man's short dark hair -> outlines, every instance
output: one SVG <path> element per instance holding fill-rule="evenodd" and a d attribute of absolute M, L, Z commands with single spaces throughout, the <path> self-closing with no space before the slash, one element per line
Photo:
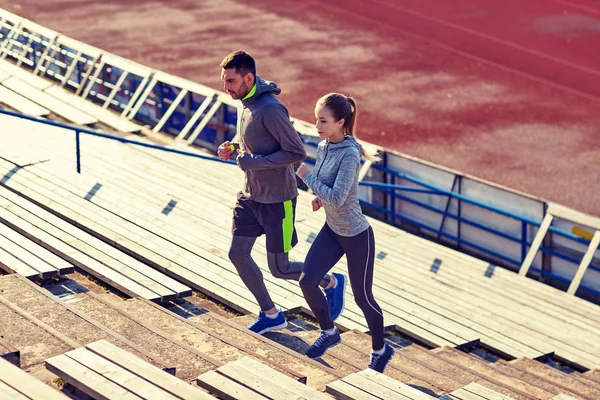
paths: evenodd
<path fill-rule="evenodd" d="M 224 69 L 229 69 L 234 68 L 237 74 L 244 76 L 249 73 L 256 77 L 256 67 L 254 59 L 251 55 L 244 51 L 235 51 L 228 54 L 223 60 L 220 65 Z"/>

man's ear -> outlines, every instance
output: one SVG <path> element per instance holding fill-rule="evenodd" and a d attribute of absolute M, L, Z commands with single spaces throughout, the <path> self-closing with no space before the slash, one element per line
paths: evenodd
<path fill-rule="evenodd" d="M 244 80 L 247 85 L 253 84 L 254 79 L 254 75 L 253 74 L 249 72 L 244 76 Z"/>

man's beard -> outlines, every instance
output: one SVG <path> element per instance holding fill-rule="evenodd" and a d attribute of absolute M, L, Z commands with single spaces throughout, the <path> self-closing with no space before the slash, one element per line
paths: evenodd
<path fill-rule="evenodd" d="M 247 84 L 244 81 L 241 86 L 239 92 L 237 92 L 235 93 L 236 97 L 236 99 L 240 100 L 244 98 L 250 91 Z"/>

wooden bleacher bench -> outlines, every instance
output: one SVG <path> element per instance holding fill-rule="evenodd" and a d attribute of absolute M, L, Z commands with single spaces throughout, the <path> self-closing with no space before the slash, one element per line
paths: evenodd
<path fill-rule="evenodd" d="M 507 396 L 496 392 L 481 385 L 476 383 L 471 383 L 447 395 L 440 397 L 440 400 L 513 400 L 513 398 Z"/>
<path fill-rule="evenodd" d="M 0 70 L 9 76 L 17 78 L 25 82 L 30 86 L 42 91 L 53 85 L 54 84 L 50 81 L 35 75 L 25 69 L 12 64 L 9 62 L 4 60 L 0 60 Z"/>
<path fill-rule="evenodd" d="M 9 362 L 18 367 L 20 367 L 20 350 L 15 347 L 10 343 L 1 337 L 0 338 L 0 359 L 3 359 Z"/>
<path fill-rule="evenodd" d="M 10 273 L 17 273 L 31 279 L 47 279 L 74 272 L 74 266 L 68 263 L 32 241 L 21 235 L 0 222 L 0 241 L 2 241 L 2 245 L 0 249 L 0 267 Z"/>
<path fill-rule="evenodd" d="M 46 360 L 46 368 L 66 381 L 80 391 L 94 398 L 101 399 L 170 399 L 214 399 L 213 397 L 177 378 L 159 369 L 131 354 L 105 341 L 101 340 L 87 345 L 85 348 L 79 348 Z"/>
<path fill-rule="evenodd" d="M 0 357 L 0 399 L 9 399 L 24 400 L 28 399 L 35 400 L 64 400 L 69 398 L 56 390 L 38 380 L 16 366 L 5 360 Z"/>
<path fill-rule="evenodd" d="M 105 243 L 88 235 L 74 226 L 45 211 L 33 204 L 4 188 L 0 188 L 0 222 L 7 224 L 27 237 L 40 243 L 43 247 L 89 273 L 96 276 L 128 294 L 140 296 L 147 299 L 164 301 L 174 298 L 187 296 L 192 292 L 188 287 L 141 263 L 136 260 L 131 260 L 123 254 L 122 256 L 131 262 L 125 264 L 114 258 L 119 256 L 119 252 Z"/>
<path fill-rule="evenodd" d="M 560 394 L 556 396 L 551 400 L 576 400 L 576 399 L 570 396 L 568 396 L 564 394 Z"/>
<path fill-rule="evenodd" d="M 351 374 L 340 380 L 328 384 L 325 391 L 340 399 L 355 400 L 433 400 L 434 397 L 389 377 L 369 369 Z"/>
<path fill-rule="evenodd" d="M 35 103 L 15 92 L 5 87 L 0 86 L 0 102 L 18 111 L 28 115 L 39 117 L 47 116 L 50 112 L 49 110 Z M 2 77 L 2 73 L 0 70 L 0 81 L 3 81 Z"/>
<path fill-rule="evenodd" d="M 104 108 L 100 106 L 73 94 L 58 86 L 51 86 L 44 91 L 46 93 L 96 118 L 101 122 L 110 127 L 118 131 L 126 133 L 135 133 L 141 131 L 141 126 L 121 117 L 112 111 Z"/>
<path fill-rule="evenodd" d="M 26 82 L 13 76 L 2 82 L 2 85 L 14 91 L 45 108 L 62 117 L 78 125 L 90 125 L 98 122 L 97 119 L 41 91 L 37 88 L 30 85 Z"/>
<path fill-rule="evenodd" d="M 259 399 L 268 399 L 279 400 L 296 399 L 329 400 L 328 396 L 289 377 L 249 357 L 245 357 L 203 374 L 197 378 L 197 384 L 221 398 L 246 400 Z"/>

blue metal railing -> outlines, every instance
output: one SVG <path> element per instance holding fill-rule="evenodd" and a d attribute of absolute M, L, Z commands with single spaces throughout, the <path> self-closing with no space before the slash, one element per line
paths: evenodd
<path fill-rule="evenodd" d="M 81 144 L 80 135 L 84 134 L 134 145 L 158 150 L 187 156 L 230 164 L 236 164 L 233 160 L 223 161 L 217 157 L 199 154 L 170 148 L 163 146 L 140 142 L 113 135 L 103 133 L 89 129 L 57 122 L 32 116 L 25 115 L 0 108 L 0 114 L 3 114 L 44 124 L 70 130 L 75 133 L 76 151 L 76 171 L 81 174 Z"/>
<path fill-rule="evenodd" d="M 390 207 L 386 208 L 363 201 L 361 203 L 384 213 L 389 216 L 390 220 L 399 219 L 442 236 L 481 252 L 495 258 L 509 263 L 517 267 L 521 265 L 531 244 L 527 239 L 527 229 L 528 225 L 539 227 L 542 223 L 531 219 L 476 200 L 450 190 L 442 189 L 421 180 L 376 164 L 372 167 L 389 175 L 392 182 L 396 179 L 403 179 L 424 187 L 423 189 L 417 187 L 384 183 L 364 181 L 359 183 L 359 185 L 373 188 L 389 195 L 390 199 Z M 521 237 L 516 237 L 456 214 L 450 213 L 448 205 L 443 210 L 396 192 L 413 192 L 434 195 L 448 196 L 449 200 L 454 198 L 461 202 L 465 202 L 513 219 L 521 223 Z M 443 231 L 443 222 L 446 218 L 450 218 L 462 223 L 466 224 L 497 236 L 521 244 L 521 256 L 518 260 L 484 247 L 460 236 L 460 229 L 458 236 Z M 394 208 L 397 198 L 425 209 L 442 215 L 442 222 L 441 227 L 433 227 L 415 219 L 396 213 Z M 582 261 L 568 255 L 540 246 L 539 251 L 577 265 Z M 589 245 L 590 241 L 558 228 L 551 226 L 548 231 L 583 244 Z M 552 278 L 563 283 L 569 283 L 570 280 L 548 271 L 538 268 L 529 268 L 543 276 Z M 582 284 L 580 288 L 596 295 L 600 295 L 600 291 Z M 600 268 L 590 264 L 588 268 L 595 271 L 600 271 Z"/>
<path fill-rule="evenodd" d="M 368 181 L 359 182 L 361 186 L 370 187 L 391 196 L 388 208 L 361 200 L 361 203 L 385 214 L 389 217 L 392 225 L 398 219 L 435 233 L 440 237 L 445 237 L 487 255 L 519 267 L 526 256 L 528 247 L 532 244 L 527 239 L 527 225 L 539 227 L 541 223 L 536 221 L 468 197 L 453 191 L 440 188 L 421 180 L 374 163 L 372 168 L 388 174 L 392 183 L 384 183 Z M 103 133 L 89 129 L 13 112 L 0 108 L 0 113 L 19 118 L 70 130 L 75 133 L 76 149 L 76 172 L 81 173 L 81 142 L 80 135 L 84 134 L 134 145 L 187 156 L 230 164 L 236 164 L 233 160 L 223 161 L 217 157 L 199 154 L 141 142 Z M 513 236 L 460 215 L 449 212 L 449 203 L 451 199 L 456 199 L 460 202 L 465 202 L 513 219 L 521 222 L 521 237 Z M 514 259 L 461 237 L 460 228 L 461 222 L 497 236 L 521 244 L 521 260 Z M 443 222 L 448 217 L 459 222 L 458 236 L 443 231 L 443 223 L 438 227 L 429 226 L 413 218 L 396 213 L 395 207 L 396 199 L 405 201 L 425 209 L 442 215 Z M 443 210 L 396 192 L 407 192 L 443 196 L 448 196 L 449 200 Z M 549 230 L 554 233 L 583 244 L 590 244 L 588 240 L 551 226 Z M 579 260 L 541 246 L 540 251 L 578 265 Z M 565 283 L 565 278 L 539 268 L 530 268 L 542 275 L 554 278 Z M 402 179 L 423 187 L 418 187 L 394 184 L 396 179 Z M 581 284 L 580 288 L 595 294 L 600 295 L 599 291 Z M 309 139 L 302 142 L 315 147 L 317 143 Z M 589 269 L 600 271 L 596 266 L 590 264 Z"/>

